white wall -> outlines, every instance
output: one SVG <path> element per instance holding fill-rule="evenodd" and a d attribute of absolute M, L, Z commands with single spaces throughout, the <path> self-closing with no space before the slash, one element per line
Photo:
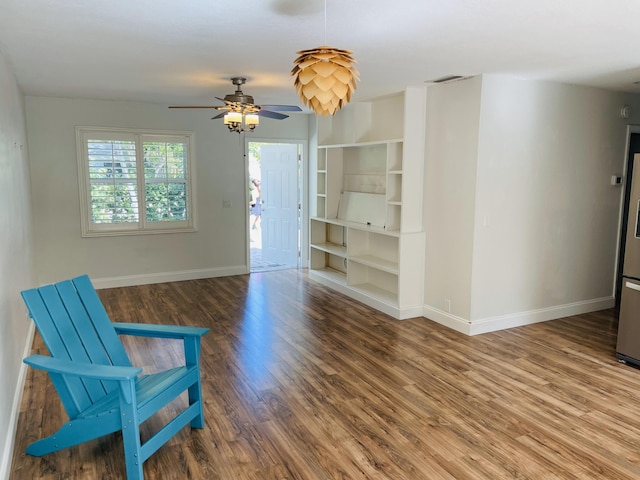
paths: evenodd
<path fill-rule="evenodd" d="M 29 181 L 23 99 L 11 70 L 0 51 L 0 333 L 0 479 L 8 477 L 25 368 L 22 362 L 25 345 L 29 347 L 32 336 L 31 322 L 27 320 L 26 313 L 19 292 L 33 284 L 31 253 L 31 210 L 29 196 Z"/>
<path fill-rule="evenodd" d="M 427 132 L 425 141 L 424 220 L 426 234 L 425 265 L 425 286 L 424 301 L 426 305 L 459 318 L 469 318 L 471 309 L 471 267 L 473 248 L 474 212 L 477 155 L 479 129 L 481 77 L 462 82 L 457 82 L 438 88 L 429 88 L 427 96 Z M 451 305 L 448 312 L 447 299 Z"/>
<path fill-rule="evenodd" d="M 640 97 L 590 88 L 490 75 L 430 88 L 428 102 L 445 96 L 449 102 L 438 107 L 438 113 L 450 111 L 460 114 L 457 95 L 462 90 L 473 91 L 479 104 L 477 156 L 468 167 L 475 170 L 474 181 L 465 183 L 465 189 L 474 189 L 474 200 L 464 197 L 464 206 L 473 210 L 471 220 L 459 212 L 460 207 L 444 202 L 426 187 L 426 205 L 434 202 L 440 218 L 468 222 L 471 230 L 463 244 L 448 244 L 434 271 L 428 260 L 425 274 L 429 285 L 437 284 L 439 274 L 447 276 L 446 265 L 464 263 L 472 278 L 465 296 L 457 289 L 441 289 L 435 294 L 425 288 L 426 310 L 435 319 L 467 333 L 479 333 L 613 306 L 613 293 L 622 188 L 610 186 L 610 176 L 623 173 L 627 124 L 634 121 L 620 119 L 620 109 L 625 104 L 631 104 L 638 113 Z M 458 124 L 451 117 L 447 123 L 430 115 L 432 129 L 426 138 L 457 137 L 461 142 L 474 141 L 460 137 Z M 455 149 L 445 146 L 438 156 L 427 146 L 427 165 L 451 161 L 451 156 L 457 156 Z M 438 225 L 426 223 L 426 231 L 432 243 L 446 244 L 449 234 Z M 452 297 L 451 315 L 442 310 L 442 297 Z M 465 125 L 472 120 L 459 118 L 458 122 Z M 474 249 L 469 263 L 469 241 Z"/>
<path fill-rule="evenodd" d="M 27 96 L 26 105 L 33 197 L 33 212 L 38 282 L 44 283 L 86 273 L 94 279 L 97 286 L 124 285 L 243 273 L 247 272 L 247 247 L 245 215 L 248 195 L 245 186 L 245 164 L 242 135 L 228 132 L 220 120 L 211 120 L 216 110 L 169 110 L 167 106 L 152 104 Z M 81 238 L 75 138 L 74 127 L 80 125 L 195 131 L 197 232 L 168 234 L 90 238 Z M 254 136 L 277 139 L 308 140 L 308 116 L 300 114 L 281 121 L 263 119 Z M 232 208 L 223 208 L 223 199 L 232 201 Z"/>

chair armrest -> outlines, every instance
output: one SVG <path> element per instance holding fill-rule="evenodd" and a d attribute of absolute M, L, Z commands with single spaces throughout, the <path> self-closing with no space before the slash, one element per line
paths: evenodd
<path fill-rule="evenodd" d="M 189 337 L 201 337 L 209 331 L 208 328 L 185 326 L 146 324 L 134 323 L 112 322 L 117 333 L 126 335 L 151 337 L 160 338 L 164 338 L 183 339 Z"/>
<path fill-rule="evenodd" d="M 133 379 L 142 372 L 142 368 L 92 364 L 73 361 L 35 354 L 25 358 L 23 362 L 34 368 L 56 374 L 70 375 L 101 380 L 126 381 Z"/>
<path fill-rule="evenodd" d="M 130 323 L 114 322 L 113 325 L 117 334 L 170 339 L 182 339 L 184 344 L 185 363 L 189 366 L 194 365 L 199 367 L 199 361 L 201 337 L 210 330 L 206 328 L 187 326 L 164 325 L 150 324 Z"/>

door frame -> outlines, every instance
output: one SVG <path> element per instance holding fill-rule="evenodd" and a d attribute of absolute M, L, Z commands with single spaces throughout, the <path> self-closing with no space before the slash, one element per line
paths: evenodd
<path fill-rule="evenodd" d="M 257 143 L 286 144 L 295 144 L 301 146 L 300 173 L 298 186 L 300 207 L 299 248 L 300 263 L 298 268 L 305 268 L 308 264 L 309 237 L 308 230 L 309 216 L 307 196 L 308 198 L 308 190 L 309 148 L 307 139 L 278 138 L 250 136 L 244 135 L 244 151 L 245 175 L 244 186 L 248 186 L 250 181 L 249 168 L 248 144 L 252 142 Z M 247 273 L 251 270 L 250 256 L 249 197 L 245 194 L 245 236 Z"/>

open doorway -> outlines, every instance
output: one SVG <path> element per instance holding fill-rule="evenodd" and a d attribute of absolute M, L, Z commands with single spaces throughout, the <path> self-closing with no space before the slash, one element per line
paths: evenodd
<path fill-rule="evenodd" d="M 302 144 L 289 143 L 254 142 L 249 141 L 247 145 L 249 177 L 248 194 L 250 199 L 248 220 L 250 272 L 257 272 L 281 269 L 299 268 L 301 261 L 300 254 L 301 198 L 301 160 Z"/>

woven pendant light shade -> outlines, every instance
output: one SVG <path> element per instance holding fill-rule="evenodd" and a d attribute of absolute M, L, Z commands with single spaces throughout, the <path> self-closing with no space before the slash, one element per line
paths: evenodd
<path fill-rule="evenodd" d="M 318 115 L 332 115 L 350 101 L 352 92 L 357 88 L 356 83 L 359 79 L 359 73 L 353 64 L 357 62 L 351 57 L 352 51 L 338 49 L 326 46 L 321 46 L 313 49 L 297 51 L 298 57 L 294 62 L 295 65 L 290 74 L 294 77 L 294 86 L 303 103 L 313 110 Z"/>

